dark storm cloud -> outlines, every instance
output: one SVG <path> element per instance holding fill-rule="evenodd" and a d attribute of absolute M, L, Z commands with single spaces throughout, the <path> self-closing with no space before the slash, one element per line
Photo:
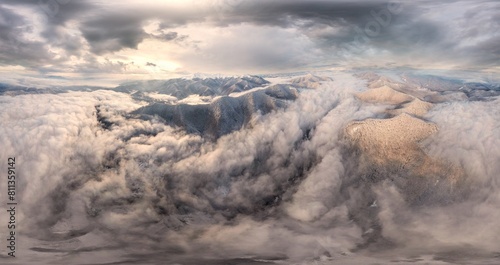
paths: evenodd
<path fill-rule="evenodd" d="M 392 27 L 401 23 L 408 23 L 409 18 L 416 17 L 414 7 L 408 8 L 396 2 L 378 1 L 274 1 L 254 1 L 242 3 L 235 8 L 230 10 L 224 15 L 210 17 L 206 20 L 218 26 L 226 26 L 244 23 L 266 26 L 286 28 L 295 28 L 315 42 L 323 48 L 334 47 L 338 48 L 341 44 L 355 40 L 356 34 L 363 34 L 367 26 L 373 26 L 373 23 L 379 23 L 377 19 L 383 20 L 383 27 Z M 413 33 L 400 30 L 394 33 L 386 28 L 377 33 L 377 39 L 389 40 L 397 34 L 402 38 Z M 374 31 L 370 27 L 367 31 Z M 405 21 L 400 17 L 406 17 Z"/>
<path fill-rule="evenodd" d="M 219 14 L 206 16 L 206 21 L 222 27 L 246 23 L 255 25 L 297 29 L 300 33 L 308 37 L 324 54 L 331 61 L 339 58 L 348 60 L 355 55 L 369 61 L 378 59 L 367 57 L 366 51 L 372 50 L 374 54 L 385 52 L 397 62 L 398 58 L 412 59 L 410 57 L 433 63 L 437 59 L 442 62 L 486 67 L 497 66 L 500 58 L 495 40 L 500 34 L 499 19 L 500 3 L 492 1 L 465 2 L 451 1 L 437 3 L 426 1 L 407 2 L 395 1 L 257 1 L 243 2 Z M 464 45 L 470 37 L 481 39 L 475 43 Z"/>
<path fill-rule="evenodd" d="M 147 35 L 142 28 L 140 19 L 136 19 L 125 16 L 115 16 L 98 18 L 83 23 L 81 27 L 82 34 L 90 45 L 93 52 L 99 54 L 106 52 L 118 51 L 124 48 L 130 48 L 137 49 L 138 44 L 142 42 Z"/>
<path fill-rule="evenodd" d="M 164 40 L 168 41 L 175 40 L 179 42 L 186 40 L 190 36 L 186 35 L 180 35 L 176 32 L 166 32 L 168 33 L 163 33 L 158 36 L 154 36 L 157 37 L 159 37 Z"/>

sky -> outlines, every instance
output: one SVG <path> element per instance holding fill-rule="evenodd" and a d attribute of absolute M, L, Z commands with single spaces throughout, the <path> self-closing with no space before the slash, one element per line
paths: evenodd
<path fill-rule="evenodd" d="M 266 1 L 260 0 L 152 1 L 126 0 L 115 2 L 95 0 L 3 0 L 0 5 L 0 82 L 25 85 L 36 84 L 78 84 L 115 85 L 126 80 L 141 79 L 165 79 L 198 73 L 232 75 L 277 73 L 337 68 L 391 68 L 446 69 L 500 73 L 500 2 L 488 0 L 468 1 L 416 1 L 392 2 L 373 0 L 356 1 L 324 0 L 284 0 Z"/>

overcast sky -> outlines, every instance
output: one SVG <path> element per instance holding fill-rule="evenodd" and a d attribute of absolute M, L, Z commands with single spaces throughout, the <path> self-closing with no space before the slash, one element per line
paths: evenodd
<path fill-rule="evenodd" d="M 257 74 L 341 67 L 407 67 L 429 69 L 455 69 L 500 72 L 500 2 L 484 0 L 466 1 L 424 1 L 390 2 L 373 0 L 359 1 L 314 1 L 276 0 L 272 1 L 216 0 L 155 1 L 133 0 L 110 1 L 92 0 L 3 0 L 0 5 L 0 72 L 5 82 L 29 83 L 44 82 L 84 84 L 112 84 L 131 79 L 160 79 L 196 73 Z"/>

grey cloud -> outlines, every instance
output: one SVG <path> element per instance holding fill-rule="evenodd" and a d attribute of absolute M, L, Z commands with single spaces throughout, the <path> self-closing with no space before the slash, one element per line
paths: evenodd
<path fill-rule="evenodd" d="M 499 102 L 498 97 L 491 102 L 456 102 L 448 104 L 440 104 L 432 109 L 427 118 L 440 126 L 438 133 L 423 142 L 424 149 L 433 157 L 443 157 L 452 162 L 463 167 L 469 175 L 467 182 L 462 184 L 472 191 L 453 207 L 433 207 L 411 210 L 397 203 L 398 197 L 402 195 L 387 185 L 381 187 L 377 192 L 380 196 L 380 204 L 389 207 L 387 212 L 378 215 L 388 227 L 384 230 L 384 234 L 391 238 L 398 238 L 401 234 L 397 235 L 392 232 L 410 223 L 414 225 L 407 234 L 401 237 L 399 242 L 404 242 L 409 246 L 421 246 L 436 240 L 446 244 L 452 244 L 466 249 L 466 244 L 459 238 L 467 238 L 467 242 L 473 242 L 470 246 L 479 249 L 490 249 L 490 245 L 498 239 L 489 232 L 497 229 L 490 226 L 491 220 L 499 218 L 494 205 L 500 202 L 498 192 L 497 175 L 500 169 L 498 163 L 494 162 L 500 155 L 499 149 L 494 147 L 499 144 L 498 132 L 499 110 L 497 106 Z M 389 221 L 391 215 L 403 217 L 406 221 L 400 222 L 395 220 Z M 482 226 L 481 231 L 468 230 L 474 226 Z M 419 233 L 427 233 L 425 237 L 419 236 Z M 436 225 L 426 225 L 431 223 Z M 475 114 L 470 115 L 471 111 Z"/>
<path fill-rule="evenodd" d="M 370 49 L 376 52 L 386 51 L 397 60 L 398 57 L 405 57 L 410 53 L 412 57 L 419 57 L 429 61 L 436 57 L 442 58 L 443 62 L 454 62 L 471 67 L 478 65 L 485 66 L 495 66 L 498 59 L 496 49 L 486 43 L 493 43 L 498 33 L 496 16 L 500 7 L 497 3 L 490 1 L 467 3 L 453 1 L 437 4 L 430 3 L 425 1 L 418 1 L 410 3 L 400 2 L 397 12 L 391 12 L 387 1 L 360 1 L 354 2 L 332 1 L 317 1 L 309 2 L 287 1 L 244 3 L 229 11 L 227 15 L 218 19 L 214 18 L 215 23 L 220 26 L 242 23 L 250 23 L 287 28 L 298 28 L 302 34 L 307 36 L 323 50 L 325 54 L 346 51 L 345 59 L 349 60 L 351 56 L 371 57 L 365 51 Z M 429 15 L 434 16 L 441 12 L 452 16 L 452 10 L 458 8 L 470 9 L 457 21 L 442 19 L 432 19 Z M 463 43 L 468 39 L 467 35 L 483 39 L 482 43 L 473 44 L 471 47 L 463 48 Z M 469 51 L 474 58 L 472 63 L 468 63 Z M 458 58 L 452 53 L 463 54 Z M 334 55 L 329 60 L 339 59 Z M 385 14 L 389 14 L 389 20 Z"/>
<path fill-rule="evenodd" d="M 468 61 L 472 69 L 480 69 L 485 66 L 498 66 L 498 62 L 500 61 L 500 47 L 498 44 L 500 40 L 500 35 L 499 35 L 477 43 L 473 46 L 460 49 L 456 49 L 457 53 L 461 55 L 464 59 Z"/>
<path fill-rule="evenodd" d="M 92 10 L 96 7 L 92 1 L 84 0 L 85 1 L 63 0 L 59 1 L 41 0 L 7 0 L 2 3 L 12 7 L 21 6 L 29 7 L 33 13 L 41 14 L 47 18 L 47 22 L 54 25 L 62 25 L 69 20 L 76 18 L 85 13 Z"/>
<path fill-rule="evenodd" d="M 137 49 L 137 47 L 145 38 L 154 38 L 169 41 L 175 41 L 179 42 L 184 40 L 188 37 L 185 35 L 180 35 L 174 31 L 168 31 L 166 27 L 160 24 L 159 32 L 152 34 L 147 34 L 143 28 L 145 20 L 155 18 L 156 13 L 141 13 L 125 16 L 121 13 L 112 13 L 103 13 L 83 22 L 80 29 L 84 37 L 91 47 L 92 52 L 98 54 L 102 54 L 110 52 L 118 51 L 124 48 L 128 48 Z"/>
<path fill-rule="evenodd" d="M 361 24 L 370 20 L 370 11 L 383 9 L 387 6 L 387 2 L 377 1 L 354 2 L 342 1 L 310 1 L 306 2 L 298 1 L 275 1 L 271 2 L 265 1 L 257 1 L 253 2 L 246 2 L 235 9 L 231 10 L 228 16 L 223 18 L 219 21 L 220 25 L 235 23 L 248 22 L 265 25 L 285 27 L 294 27 L 299 26 L 305 28 L 319 24 L 324 24 L 332 26 L 353 24 Z"/>
<path fill-rule="evenodd" d="M 178 33 L 176 32 L 169 32 L 167 33 L 162 35 L 161 38 L 167 40 L 172 40 L 177 38 L 178 37 Z"/>
<path fill-rule="evenodd" d="M 87 74 L 112 73 L 121 73 L 128 68 L 137 66 L 133 62 L 127 63 L 122 61 L 118 61 L 114 62 L 106 59 L 102 62 L 97 61 L 96 57 L 88 54 L 84 57 L 86 62 L 73 66 L 74 72 L 79 73 Z"/>
<path fill-rule="evenodd" d="M 112 16 L 94 19 L 84 22 L 81 28 L 82 34 L 90 45 L 93 52 L 98 54 L 120 50 L 124 48 L 130 48 L 137 49 L 138 44 L 142 42 L 147 35 L 142 28 L 142 21 L 138 19 L 134 19 L 130 17 L 125 17 L 121 15 L 119 16 Z"/>
<path fill-rule="evenodd" d="M 45 43 L 38 41 L 28 40 L 21 35 L 31 32 L 33 29 L 27 25 L 25 18 L 16 14 L 10 9 L 0 6 L 0 41 L 2 44 L 0 47 L 0 63 L 7 65 L 12 65 L 35 66 L 41 63 L 47 63 L 53 61 L 53 56 L 47 51 Z"/>
<path fill-rule="evenodd" d="M 105 91 L 47 96 L 43 98 L 23 97 L 5 98 L 4 109 L 24 102 L 29 105 L 36 101 L 47 107 L 30 117 L 31 108 L 17 113 L 3 112 L 2 118 L 8 124 L 16 118 L 25 121 L 23 128 L 36 127 L 20 141 L 9 147 L 7 151 L 24 150 L 18 157 L 34 162 L 22 172 L 36 179 L 44 180 L 45 190 L 37 192 L 38 182 L 30 180 L 20 191 L 24 200 L 23 214 L 33 217 L 19 220 L 25 224 L 25 232 L 35 237 L 49 239 L 64 234 L 47 232 L 71 222 L 73 231 L 82 231 L 98 238 L 95 228 L 113 235 L 115 244 L 124 244 L 134 238 L 152 246 L 161 242 L 164 248 L 172 238 L 191 241 L 175 231 L 188 229 L 186 223 L 195 226 L 213 224 L 193 242 L 193 253 L 206 254 L 204 248 L 195 246 L 219 244 L 218 256 L 234 247 L 237 254 L 250 250 L 260 253 L 280 251 L 301 257 L 315 251 L 313 246 L 297 252 L 289 245 L 271 247 L 273 238 L 263 238 L 269 250 L 250 242 L 239 246 L 231 246 L 236 234 L 257 239 L 256 234 L 247 234 L 247 230 L 256 231 L 264 229 L 277 239 L 286 241 L 295 237 L 287 228 L 269 221 L 269 230 L 243 215 L 257 213 L 265 220 L 269 210 L 280 203 L 276 198 L 297 181 L 289 178 L 296 174 L 299 179 L 310 162 L 307 158 L 311 147 L 293 145 L 303 137 L 303 130 L 314 125 L 314 120 L 326 115 L 339 99 L 332 90 L 322 89 L 304 94 L 304 99 L 287 113 L 278 112 L 271 116 L 257 117 L 252 129 L 235 133 L 217 143 L 208 142 L 197 136 L 183 134 L 154 120 L 144 121 L 125 119 L 119 113 L 139 106 L 124 95 Z M 343 239 L 347 246 L 352 246 L 349 236 L 359 236 L 359 230 L 350 224 L 345 213 L 340 212 L 337 217 L 345 225 L 327 230 Z M 114 125 L 107 131 L 101 131 L 95 114 L 95 104 L 100 104 L 99 113 Z M 57 141 L 57 145 L 44 143 L 25 149 L 20 146 L 44 137 L 48 142 Z M 350 115 L 358 108 L 348 100 L 344 115 Z M 141 223 L 151 223 L 148 229 L 159 230 L 153 234 L 142 229 Z M 316 139 L 329 142 L 334 131 Z M 13 136 L 16 132 L 6 127 L 1 134 Z M 130 233 L 119 232 L 124 226 L 137 231 Z M 304 247 L 316 240 L 312 236 L 304 242 Z M 298 156 L 287 162 L 287 157 L 296 152 Z M 81 236 L 77 232 L 68 234 L 68 238 Z M 35 125 L 41 121 L 47 122 L 42 128 Z M 227 228 L 224 219 L 235 223 Z M 39 201 L 45 201 L 44 207 L 36 207 Z M 142 237 L 146 231 L 152 238 Z M 289 167 L 281 166 L 294 161 Z M 8 138 L 0 138 L 5 144 Z M 305 108 L 311 112 L 301 112 Z"/>
<path fill-rule="evenodd" d="M 4 65 L 19 65 L 31 70 L 39 71 L 40 73 L 53 72 L 64 72 L 68 71 L 68 65 L 64 66 L 70 56 L 74 55 L 78 57 L 82 55 L 83 51 L 82 49 L 83 43 L 82 39 L 79 35 L 68 32 L 64 25 L 53 24 L 48 20 L 46 25 L 39 25 L 37 21 L 33 22 L 28 17 L 24 17 L 16 12 L 15 6 L 0 6 L 0 26 L 2 33 L 0 39 L 1 44 L 0 49 L 0 62 Z M 24 34 L 35 34 L 40 29 L 40 39 L 34 39 Z M 40 13 L 36 6 L 32 6 L 31 12 Z M 57 53 L 53 51 L 53 48 L 58 49 Z"/>

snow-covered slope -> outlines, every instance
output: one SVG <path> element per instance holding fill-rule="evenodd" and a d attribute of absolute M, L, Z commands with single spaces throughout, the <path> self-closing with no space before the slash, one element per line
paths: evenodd
<path fill-rule="evenodd" d="M 241 128 L 250 121 L 255 114 L 266 114 L 274 110 L 287 106 L 287 101 L 296 99 L 298 95 L 296 90 L 285 85 L 275 85 L 263 90 L 260 90 L 237 97 L 224 96 L 220 97 L 208 104 L 174 104 L 155 102 L 131 113 L 137 117 L 148 119 L 153 116 L 161 117 L 165 123 L 185 129 L 189 133 L 196 133 L 212 138 L 216 138 Z"/>
<path fill-rule="evenodd" d="M 164 94 L 173 96 L 179 99 L 185 98 L 191 95 L 210 96 L 227 95 L 234 92 L 242 92 L 257 87 L 263 86 L 269 83 L 269 82 L 262 78 L 257 76 L 245 76 L 243 77 L 200 78 L 187 79 L 185 78 L 178 78 L 166 80 L 158 80 L 136 81 L 123 84 L 115 88 L 116 91 L 129 93 L 134 91 L 149 92 L 156 92 L 160 94 Z"/>

